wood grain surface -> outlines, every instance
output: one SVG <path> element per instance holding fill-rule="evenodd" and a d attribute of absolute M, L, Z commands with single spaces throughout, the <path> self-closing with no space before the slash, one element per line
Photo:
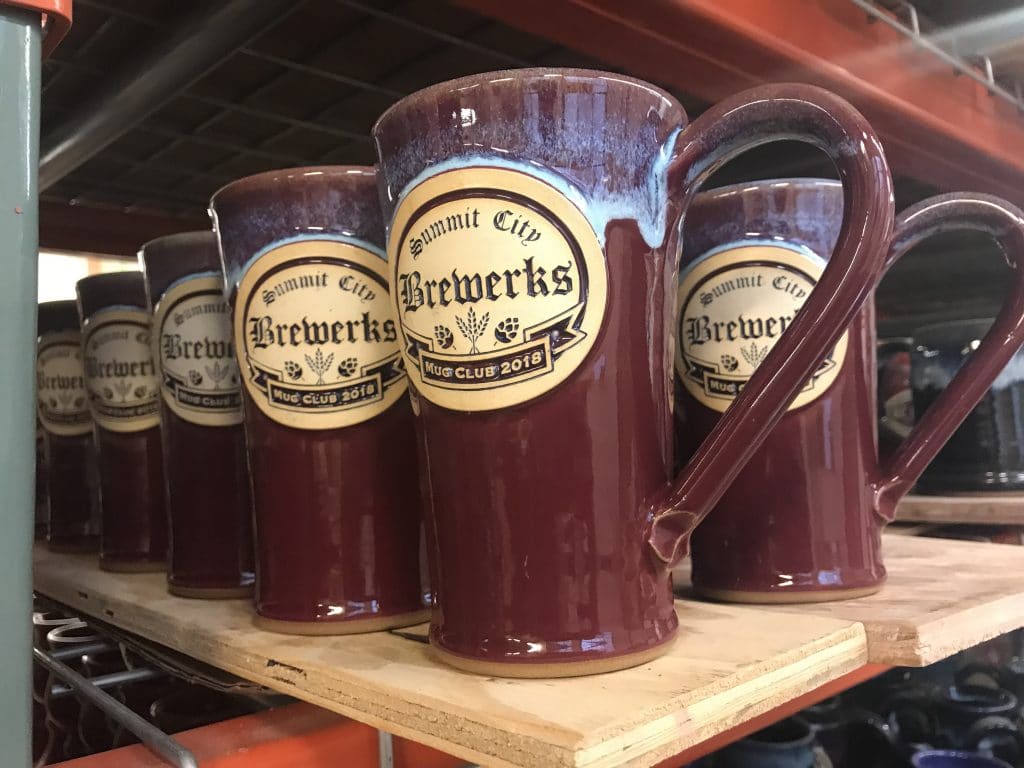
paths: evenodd
<path fill-rule="evenodd" d="M 1017 493 L 1005 494 L 992 494 L 982 495 L 940 496 L 908 495 L 897 506 L 897 520 L 909 522 L 996 524 L 1005 525 L 1024 525 L 1024 494 Z"/>
<path fill-rule="evenodd" d="M 866 663 L 866 637 L 858 621 L 828 616 L 768 613 L 754 608 L 677 601 L 681 627 L 679 639 L 665 657 L 637 668 L 593 677 L 555 680 L 510 680 L 480 677 L 456 671 L 435 661 L 427 644 L 391 633 L 318 638 L 277 635 L 253 628 L 251 604 L 244 600 L 202 601 L 170 596 L 160 574 L 113 574 L 100 571 L 90 556 L 55 555 L 38 546 L 35 553 L 35 590 L 80 611 L 287 694 L 481 764 L 504 766 L 603 767 L 652 765 L 856 669 Z"/>

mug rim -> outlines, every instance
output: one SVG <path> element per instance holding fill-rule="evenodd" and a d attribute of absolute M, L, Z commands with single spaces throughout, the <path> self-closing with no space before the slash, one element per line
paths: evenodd
<path fill-rule="evenodd" d="M 842 189 L 842 181 L 821 177 L 780 177 L 778 178 L 764 179 L 735 183 L 700 191 L 695 194 L 694 201 L 747 192 L 760 192 L 765 189 L 770 189 L 778 187 L 791 187 L 801 190 L 820 188 L 837 188 Z"/>
<path fill-rule="evenodd" d="M 371 138 L 378 135 L 383 124 L 411 103 L 441 94 L 480 84 L 485 81 L 520 80 L 536 80 L 556 78 L 597 81 L 602 80 L 611 80 L 649 92 L 679 111 L 684 127 L 689 121 L 689 117 L 680 101 L 667 91 L 643 79 L 604 70 L 564 67 L 528 67 L 497 70 L 467 75 L 433 84 L 417 90 L 402 97 L 385 109 L 376 120 L 370 130 Z"/>
<path fill-rule="evenodd" d="M 308 166 L 296 166 L 265 171 L 241 177 L 223 185 L 210 195 L 208 207 L 213 210 L 216 200 L 226 198 L 252 187 L 259 187 L 270 183 L 291 181 L 307 177 L 333 177 L 363 176 L 376 177 L 378 168 L 374 165 L 312 165 Z"/>
<path fill-rule="evenodd" d="M 169 234 L 150 239 L 139 246 L 137 250 L 139 254 L 143 253 L 146 249 L 156 245 L 176 247 L 202 244 L 206 241 L 211 242 L 216 246 L 216 234 L 211 230 L 192 230 Z"/>

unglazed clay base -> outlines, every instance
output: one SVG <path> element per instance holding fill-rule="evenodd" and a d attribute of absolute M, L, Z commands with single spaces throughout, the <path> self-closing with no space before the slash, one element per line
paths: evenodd
<path fill-rule="evenodd" d="M 667 642 L 640 652 L 590 660 L 573 662 L 542 662 L 534 663 L 526 662 L 512 663 L 484 661 L 450 653 L 431 643 L 431 651 L 443 662 L 458 669 L 478 675 L 511 678 L 526 678 L 530 679 L 575 677 L 607 673 L 642 665 L 664 655 L 673 645 L 675 636 Z"/>
<path fill-rule="evenodd" d="M 214 588 L 186 587 L 177 585 L 168 584 L 168 593 L 181 597 L 199 599 L 221 599 L 244 598 L 253 595 L 253 585 L 232 587 Z"/>
<path fill-rule="evenodd" d="M 767 592 L 732 590 L 722 590 L 693 586 L 694 592 L 701 596 L 717 601 L 733 603 L 766 604 L 795 604 L 827 602 L 852 599 L 867 596 L 878 592 L 885 582 L 863 588 L 815 591 Z"/>
<path fill-rule="evenodd" d="M 409 613 L 362 619 L 353 619 L 341 621 L 299 622 L 270 619 L 257 615 L 252 619 L 257 627 L 267 631 L 285 634 L 304 635 L 338 635 L 368 633 L 414 625 L 430 620 L 431 610 L 418 610 Z"/>
<path fill-rule="evenodd" d="M 153 573 L 166 571 L 166 564 L 162 562 L 142 561 L 115 561 L 113 562 L 100 559 L 99 565 L 100 569 L 110 572 L 125 573 Z"/>

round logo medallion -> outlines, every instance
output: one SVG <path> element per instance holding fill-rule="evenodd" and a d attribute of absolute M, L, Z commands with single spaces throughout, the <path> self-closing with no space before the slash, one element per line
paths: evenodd
<path fill-rule="evenodd" d="M 245 386 L 259 409 L 271 419 L 287 426 L 304 429 L 333 429 L 361 423 L 385 411 L 406 391 L 408 380 L 401 360 L 397 330 L 390 305 L 384 260 L 377 253 L 346 242 L 327 240 L 302 240 L 279 245 L 262 254 L 250 267 L 239 284 L 234 330 Z"/>
<path fill-rule="evenodd" d="M 404 196 L 395 213 L 388 249 L 394 291 L 392 295 L 402 337 L 402 350 L 411 379 L 420 393 L 434 404 L 461 411 L 483 411 L 512 406 L 542 395 L 566 380 L 579 367 L 596 340 L 606 310 L 607 278 L 603 250 L 595 232 L 583 213 L 554 187 L 519 171 L 487 167 L 475 167 L 443 172 L 420 183 Z"/>
<path fill-rule="evenodd" d="M 824 270 L 825 262 L 810 254 L 787 247 L 770 245 L 738 245 L 719 250 L 694 262 L 681 276 L 679 291 L 679 324 L 677 329 L 676 370 L 687 391 L 702 404 L 718 412 L 725 411 L 792 321 Z M 837 377 L 846 353 L 848 334 L 844 334 L 810 379 L 790 406 L 790 410 L 806 405 L 821 396 Z"/>
<path fill-rule="evenodd" d="M 240 383 L 233 347 L 229 308 L 223 297 L 223 281 L 219 276 L 205 275 L 184 280 L 170 287 L 154 308 L 155 347 L 154 354 L 160 363 L 161 387 L 165 403 L 177 415 L 188 422 L 208 426 L 225 426 L 238 424 L 242 421 Z"/>
<path fill-rule="evenodd" d="M 150 316 L 142 310 L 102 310 L 86 320 L 83 326 L 83 343 L 86 383 L 94 419 L 99 426 L 115 432 L 133 432 L 159 426 L 159 385 L 152 353 Z"/>
<path fill-rule="evenodd" d="M 88 394 L 86 387 L 80 334 L 73 330 L 46 334 L 40 338 L 37 354 L 36 374 L 37 380 L 38 416 L 45 430 L 55 435 L 72 436 L 87 434 L 92 431 L 92 418 L 89 411 Z"/>

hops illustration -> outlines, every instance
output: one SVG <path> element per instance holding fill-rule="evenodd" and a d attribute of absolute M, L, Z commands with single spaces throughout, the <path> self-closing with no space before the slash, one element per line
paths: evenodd
<path fill-rule="evenodd" d="M 142 399 L 146 397 L 147 393 L 147 388 L 144 386 L 139 386 L 134 389 L 133 393 L 136 399 Z"/>
<path fill-rule="evenodd" d="M 317 348 L 313 356 L 304 355 L 305 360 L 310 369 L 317 375 L 317 384 L 320 385 L 324 384 L 323 375 L 330 367 L 334 358 L 333 352 L 324 357 L 321 349 Z"/>
<path fill-rule="evenodd" d="M 58 402 L 56 398 L 50 397 L 49 400 L 50 406 L 55 410 L 58 406 Z"/>
<path fill-rule="evenodd" d="M 477 340 L 482 336 L 486 329 L 489 321 L 489 313 L 485 313 L 478 318 L 473 308 L 470 307 L 465 318 L 455 317 L 456 323 L 464 337 L 469 341 L 471 345 L 470 354 L 477 354 L 479 351 L 476 344 Z"/>
<path fill-rule="evenodd" d="M 303 369 L 296 363 L 292 361 L 286 361 L 284 364 L 284 369 L 287 375 L 293 380 L 299 380 L 303 374 Z"/>
<path fill-rule="evenodd" d="M 352 376 L 356 371 L 358 367 L 358 360 L 354 357 L 350 357 L 341 361 L 337 368 L 339 375 L 346 378 Z"/>
<path fill-rule="evenodd" d="M 104 387 L 102 391 L 104 398 L 108 400 L 113 400 L 114 394 L 112 390 L 108 387 Z"/>
<path fill-rule="evenodd" d="M 733 355 L 723 354 L 720 359 L 723 369 L 728 372 L 732 372 L 737 370 L 739 363 Z"/>
<path fill-rule="evenodd" d="M 454 342 L 453 332 L 447 327 L 443 325 L 436 325 L 434 331 L 435 337 L 441 350 L 451 348 Z"/>
<path fill-rule="evenodd" d="M 85 402 L 85 397 L 79 396 L 74 399 L 74 407 L 79 408 L 83 406 Z"/>
<path fill-rule="evenodd" d="M 196 370 L 190 369 L 188 373 L 188 377 L 190 385 L 196 386 L 200 385 L 203 381 L 203 376 Z"/>
<path fill-rule="evenodd" d="M 769 350 L 768 346 L 759 347 L 753 340 L 749 346 L 740 349 L 742 355 L 751 366 L 756 368 L 767 354 Z"/>
<path fill-rule="evenodd" d="M 508 317 L 497 324 L 494 330 L 494 335 L 497 341 L 501 343 L 509 343 L 518 335 L 519 325 L 519 319 L 516 317 Z"/>

